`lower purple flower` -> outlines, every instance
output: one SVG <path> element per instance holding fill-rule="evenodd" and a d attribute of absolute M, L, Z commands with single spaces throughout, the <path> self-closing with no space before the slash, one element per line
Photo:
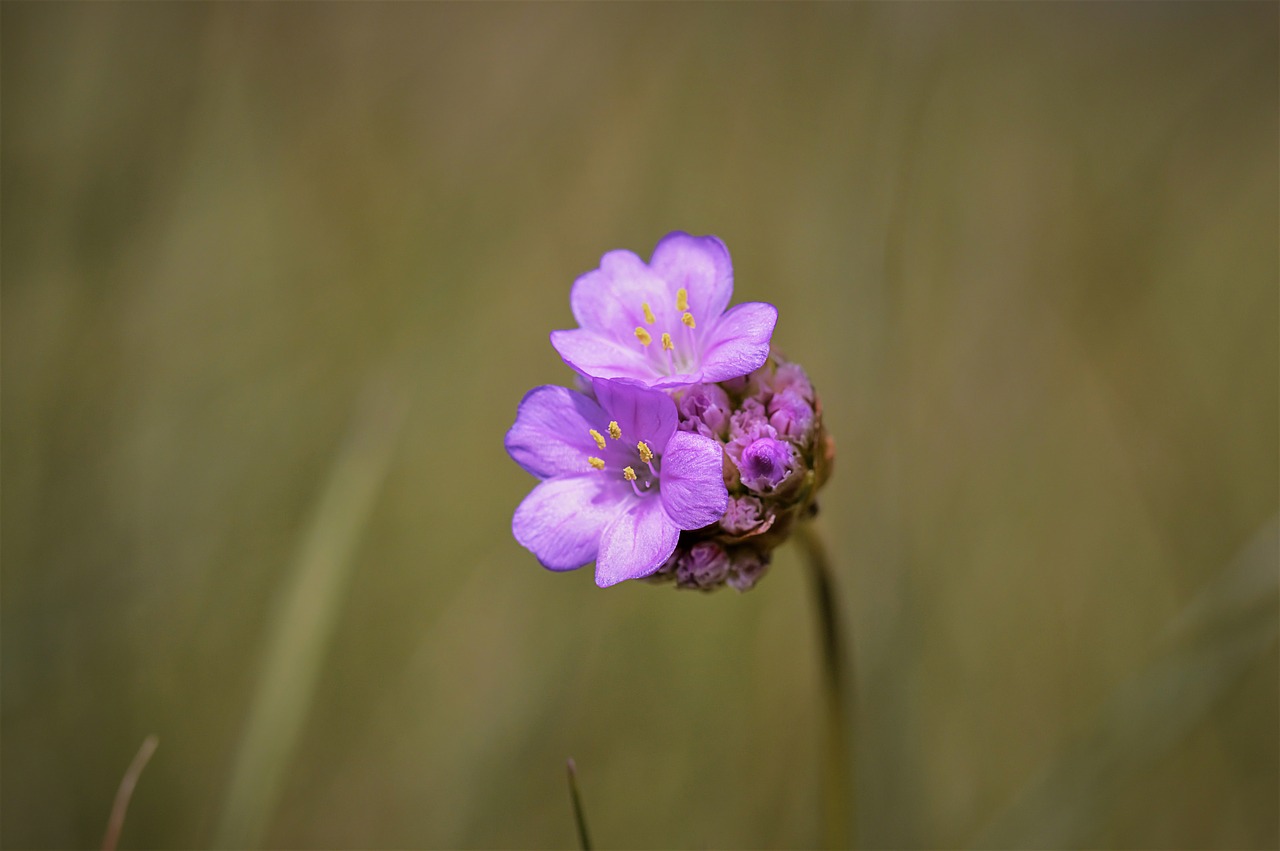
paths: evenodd
<path fill-rule="evenodd" d="M 665 394 L 630 381 L 594 379 L 591 383 L 595 397 L 557 386 L 540 386 L 524 396 L 504 443 L 513 460 L 542 480 L 517 508 L 512 525 L 514 537 L 552 571 L 572 570 L 596 561 L 596 583 L 602 587 L 649 576 L 659 570 L 674 552 L 681 533 L 715 524 L 724 516 L 728 503 L 720 444 L 714 439 L 688 431 L 677 431 L 678 415 L 675 403 Z"/>

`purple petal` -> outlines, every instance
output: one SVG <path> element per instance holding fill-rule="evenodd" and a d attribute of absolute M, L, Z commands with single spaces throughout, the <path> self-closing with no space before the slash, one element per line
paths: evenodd
<path fill-rule="evenodd" d="M 770 340 L 777 320 L 777 310 L 773 305 L 765 303 L 745 303 L 735 307 L 723 315 L 711 331 L 704 345 L 702 364 L 703 382 L 716 383 L 747 374 L 763 365 L 768 356 Z"/>
<path fill-rule="evenodd" d="M 645 383 L 654 389 L 669 390 L 674 390 L 703 382 L 703 370 L 692 373 L 678 373 L 671 375 L 652 373 Z"/>
<path fill-rule="evenodd" d="M 625 488 L 618 487 L 616 482 L 597 475 L 584 475 L 554 478 L 540 483 L 519 505 L 513 518 L 512 531 L 517 541 L 531 551 L 546 568 L 559 571 L 575 569 L 596 560 L 603 532 L 634 496 Z"/>
<path fill-rule="evenodd" d="M 683 232 L 678 231 L 667 235 L 655 247 L 649 267 L 668 283 L 672 299 L 677 288 L 686 288 L 690 311 L 699 322 L 709 322 L 722 314 L 730 301 L 733 290 L 733 273 L 729 251 L 716 236 L 695 237 Z"/>
<path fill-rule="evenodd" d="M 541 478 L 559 475 L 592 472 L 586 458 L 600 453 L 589 433 L 592 428 L 599 430 L 609 421 L 600 406 L 586 395 L 563 387 L 547 385 L 535 388 L 525 395 L 518 407 L 515 423 L 507 433 L 504 441 L 506 449 L 513 459 L 528 472 Z"/>
<path fill-rule="evenodd" d="M 596 379 L 591 382 L 601 406 L 610 419 L 617 421 L 622 433 L 622 442 L 633 447 L 641 440 L 645 441 L 653 452 L 662 454 L 675 431 L 678 421 L 678 413 L 674 402 L 664 393 L 627 381 L 613 381 Z"/>
<path fill-rule="evenodd" d="M 595 578 L 598 586 L 607 587 L 628 579 L 642 578 L 656 572 L 673 552 L 678 541 L 680 530 L 667 514 L 661 500 L 648 497 L 637 499 L 606 528 L 600 541 Z"/>
<path fill-rule="evenodd" d="M 656 311 L 671 299 L 666 283 L 632 252 L 618 249 L 603 255 L 599 268 L 580 276 L 573 285 L 570 298 L 573 315 L 582 328 L 604 334 L 621 341 L 629 340 L 634 343 L 634 329 L 645 323 L 643 304 L 648 304 Z"/>
<path fill-rule="evenodd" d="M 642 354 L 608 336 L 585 329 L 552 331 L 550 336 L 552 345 L 569 366 L 584 376 L 607 378 L 627 378 L 648 382 L 654 377 L 655 371 Z"/>
<path fill-rule="evenodd" d="M 678 527 L 685 530 L 698 529 L 719 521 L 728 509 L 728 495 L 723 476 L 723 453 L 719 441 L 689 432 L 679 432 L 670 439 L 661 460 L 660 483 L 660 496 L 667 512 Z"/>

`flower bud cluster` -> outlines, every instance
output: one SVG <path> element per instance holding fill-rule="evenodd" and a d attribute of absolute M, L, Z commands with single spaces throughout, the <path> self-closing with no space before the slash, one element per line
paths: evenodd
<path fill-rule="evenodd" d="M 816 493 L 830 475 L 834 455 L 832 441 L 823 428 L 821 405 L 803 368 L 772 353 L 764 365 L 748 375 L 715 384 L 692 385 L 677 393 L 678 429 L 718 440 L 724 452 L 724 477 L 729 496 L 728 508 L 719 523 L 682 533 L 674 553 L 649 581 L 672 582 L 680 589 L 712 590 L 727 585 L 741 592 L 752 588 L 768 570 L 773 550 L 787 538 L 794 523 L 817 512 Z"/>

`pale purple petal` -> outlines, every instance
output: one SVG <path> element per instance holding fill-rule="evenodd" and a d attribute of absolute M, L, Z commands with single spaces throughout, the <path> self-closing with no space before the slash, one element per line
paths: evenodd
<path fill-rule="evenodd" d="M 655 311 L 671 300 L 666 283 L 631 251 L 617 250 L 603 255 L 599 268 L 580 276 L 573 285 L 570 298 L 573 315 L 581 327 L 622 340 L 634 341 L 634 329 L 645 323 L 643 304 L 650 304 Z"/>
<path fill-rule="evenodd" d="M 723 476 L 723 453 L 719 442 L 690 432 L 679 432 L 671 438 L 661 459 L 660 482 L 660 495 L 667 512 L 679 528 L 686 530 L 698 529 L 719 521 L 725 513 L 728 505 L 728 495 Z"/>
<path fill-rule="evenodd" d="M 631 506 L 612 521 L 600 538 L 595 578 L 598 586 L 607 587 L 628 579 L 642 578 L 656 572 L 674 551 L 679 538 L 680 529 L 666 513 L 661 500 L 649 497 L 634 500 Z"/>
<path fill-rule="evenodd" d="M 692 373 L 678 373 L 670 375 L 659 375 L 651 374 L 646 383 L 656 389 L 673 390 L 689 386 L 689 385 L 703 383 L 703 371 L 699 370 Z"/>
<path fill-rule="evenodd" d="M 622 432 L 622 442 L 632 447 L 640 440 L 645 441 L 654 453 L 662 454 L 677 427 L 678 415 L 675 403 L 664 393 L 627 381 L 614 381 L 595 379 L 592 383 L 597 399 L 609 418 L 617 422 Z"/>
<path fill-rule="evenodd" d="M 712 320 L 722 314 L 730 301 L 733 290 L 733 273 L 729 251 L 716 236 L 697 237 L 678 231 L 667 235 L 656 246 L 649 265 L 669 286 L 672 300 L 677 289 L 683 288 L 687 291 L 689 310 L 699 322 Z"/>
<path fill-rule="evenodd" d="M 602 533 L 634 497 L 627 488 L 619 486 L 619 482 L 602 476 L 590 475 L 560 477 L 542 482 L 521 502 L 513 517 L 512 530 L 517 541 L 532 552 L 546 568 L 559 571 L 575 569 L 597 559 Z"/>
<path fill-rule="evenodd" d="M 773 305 L 765 303 L 745 303 L 732 308 L 719 319 L 705 341 L 702 362 L 702 380 L 706 383 L 714 383 L 748 374 L 763 365 L 769 354 L 770 341 L 777 318 L 777 310 Z"/>
<path fill-rule="evenodd" d="M 563 387 L 547 385 L 535 388 L 525 395 L 518 407 L 515 423 L 506 434 L 505 447 L 513 459 L 528 472 L 541 478 L 557 475 L 590 472 L 587 456 L 599 454 L 589 432 L 592 428 L 601 429 L 601 423 L 607 424 L 608 419 L 598 404 L 587 396 Z"/>
<path fill-rule="evenodd" d="M 552 331 L 550 337 L 552 345 L 568 365 L 582 375 L 604 378 L 629 378 L 648 382 L 654 375 L 654 369 L 641 352 L 608 336 L 585 329 Z"/>

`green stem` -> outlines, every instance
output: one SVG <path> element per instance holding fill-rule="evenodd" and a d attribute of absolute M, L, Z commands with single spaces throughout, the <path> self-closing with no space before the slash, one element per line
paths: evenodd
<path fill-rule="evenodd" d="M 567 762 L 567 771 L 570 794 L 581 851 L 591 851 L 591 845 L 584 812 L 577 784 L 575 761 L 571 757 Z"/>
<path fill-rule="evenodd" d="M 809 565 L 818 617 L 823 660 L 827 746 L 826 752 L 825 813 L 826 844 L 828 848 L 850 848 L 854 831 L 854 796 L 852 762 L 853 752 L 849 745 L 846 705 L 854 705 L 854 680 L 846 662 L 846 648 L 830 562 L 825 546 L 810 523 L 800 523 L 795 531 Z"/>

